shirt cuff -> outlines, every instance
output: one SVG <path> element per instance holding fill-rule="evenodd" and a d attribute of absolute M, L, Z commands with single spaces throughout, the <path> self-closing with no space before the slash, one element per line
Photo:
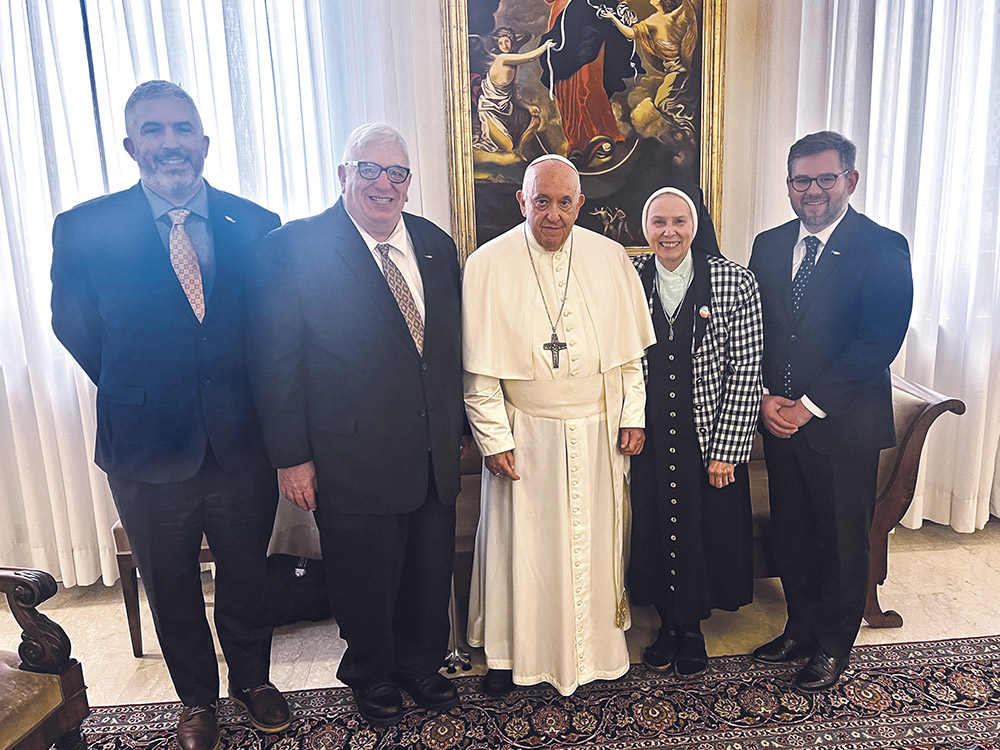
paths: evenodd
<path fill-rule="evenodd" d="M 804 394 L 801 398 L 802 403 L 815 417 L 822 418 L 826 418 L 827 414 L 821 409 Z"/>

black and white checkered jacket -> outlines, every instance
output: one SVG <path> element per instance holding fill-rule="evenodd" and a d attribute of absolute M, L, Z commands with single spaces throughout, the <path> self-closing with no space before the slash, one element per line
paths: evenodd
<path fill-rule="evenodd" d="M 722 257 L 693 251 L 695 271 L 689 294 L 694 294 L 694 336 L 692 345 L 694 421 L 705 467 L 712 460 L 735 464 L 746 463 L 749 459 L 757 424 L 762 394 L 761 361 L 763 346 L 763 324 L 758 286 L 752 273 L 747 269 Z M 652 253 L 632 258 L 643 284 L 652 316 L 653 310 L 653 277 L 656 269 Z M 648 380 L 648 364 L 643 357 L 644 378 Z"/>

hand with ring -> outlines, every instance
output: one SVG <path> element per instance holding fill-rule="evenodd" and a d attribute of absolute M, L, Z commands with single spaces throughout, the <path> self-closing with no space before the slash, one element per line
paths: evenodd
<path fill-rule="evenodd" d="M 516 481 L 519 477 L 514 470 L 514 456 L 513 451 L 505 451 L 500 453 L 484 457 L 484 462 L 487 469 L 496 478 L 504 477 Z"/>

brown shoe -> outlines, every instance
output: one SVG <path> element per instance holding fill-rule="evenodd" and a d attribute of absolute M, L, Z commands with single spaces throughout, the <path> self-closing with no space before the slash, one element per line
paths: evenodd
<path fill-rule="evenodd" d="M 253 727 L 262 733 L 275 733 L 283 731 L 289 727 L 291 723 L 290 711 L 286 700 L 282 694 L 270 683 L 247 689 L 238 689 L 230 683 L 229 688 L 229 694 L 232 699 L 246 709 Z"/>
<path fill-rule="evenodd" d="M 219 746 L 219 732 L 216 717 L 216 708 L 215 704 L 201 706 L 185 707 L 182 711 L 177 730 L 177 739 L 181 750 L 217 750 Z"/>

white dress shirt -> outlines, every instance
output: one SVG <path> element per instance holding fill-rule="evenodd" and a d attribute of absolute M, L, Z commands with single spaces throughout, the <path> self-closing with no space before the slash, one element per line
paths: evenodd
<path fill-rule="evenodd" d="M 820 242 L 814 261 L 814 264 L 818 262 L 829 239 L 832 234 L 839 225 L 846 214 L 846 206 L 844 212 L 832 223 L 813 235 L 800 221 L 800 229 L 798 239 L 793 249 L 792 264 L 791 274 L 793 280 L 803 261 L 806 253 L 805 238 L 809 236 L 815 236 Z"/>
<path fill-rule="evenodd" d="M 424 295 L 422 280 L 414 249 L 404 223 L 401 218 L 388 238 L 382 243 L 373 237 L 347 212 L 372 255 L 378 267 L 382 271 L 382 255 L 375 249 L 378 244 L 388 244 L 393 247 L 389 254 L 391 259 L 399 269 L 409 289 L 422 320 L 426 321 Z"/>

